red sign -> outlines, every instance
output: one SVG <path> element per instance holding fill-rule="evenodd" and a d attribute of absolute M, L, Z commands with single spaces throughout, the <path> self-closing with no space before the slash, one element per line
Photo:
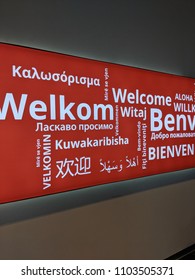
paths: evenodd
<path fill-rule="evenodd" d="M 1 179 L 0 199 L 1 203 L 66 191 L 112 182 L 195 167 L 195 79 L 187 78 L 108 63 L 101 62 L 64 55 L 4 44 L 0 44 L 0 127 L 1 131 L 0 146 L 1 161 L 0 168 Z"/>

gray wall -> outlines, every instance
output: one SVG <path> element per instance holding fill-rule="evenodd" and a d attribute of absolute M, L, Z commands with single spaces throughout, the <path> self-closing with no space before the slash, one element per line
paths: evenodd
<path fill-rule="evenodd" d="M 0 205 L 0 259 L 6 259 L 135 259 L 163 259 L 190 245 L 195 243 L 195 171 L 191 170 L 177 172 L 96 187 L 89 189 L 8 204 Z M 188 0 L 183 1 L 177 0 L 92 0 L 54 0 L 38 0 L 0 0 L 0 41 L 101 60 L 192 77 L 195 77 L 195 23 L 194 14 L 195 2 Z"/>

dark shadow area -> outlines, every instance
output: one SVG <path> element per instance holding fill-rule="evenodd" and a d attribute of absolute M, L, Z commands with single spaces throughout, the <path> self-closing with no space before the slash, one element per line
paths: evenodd
<path fill-rule="evenodd" d="M 107 184 L 77 190 L 35 198 L 14 202 L 2 204 L 0 206 L 0 225 L 3 225 L 18 222 L 24 220 L 42 216 L 57 212 L 63 211 L 76 208 L 87 205 L 97 203 L 101 201 L 109 200 L 123 196 L 151 190 L 169 185 L 178 183 L 190 180 L 195 179 L 195 169 L 189 169 L 180 171 L 168 173 L 135 179 Z"/>
<path fill-rule="evenodd" d="M 192 245 L 187 248 L 186 248 L 183 250 L 173 255 L 166 259 L 169 260 L 195 260 L 195 244 L 194 244 Z"/>

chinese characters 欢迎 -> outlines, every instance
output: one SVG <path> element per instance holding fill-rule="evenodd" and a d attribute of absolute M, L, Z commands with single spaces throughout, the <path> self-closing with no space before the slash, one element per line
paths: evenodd
<path fill-rule="evenodd" d="M 79 158 L 75 157 L 75 159 L 71 159 L 65 158 L 65 159 L 60 161 L 56 161 L 56 165 L 58 169 L 58 174 L 57 172 L 56 178 L 60 177 L 63 178 L 67 176 L 69 174 L 70 176 L 85 175 L 90 174 L 91 172 L 91 158 L 89 157 L 81 157 Z"/>

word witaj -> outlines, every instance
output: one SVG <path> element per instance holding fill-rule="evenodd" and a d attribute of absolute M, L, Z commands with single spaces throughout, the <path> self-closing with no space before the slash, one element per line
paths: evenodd
<path fill-rule="evenodd" d="M 51 120 L 57 120 L 57 115 L 59 112 L 59 120 L 65 120 L 67 116 L 71 120 L 76 120 L 76 116 L 81 120 L 87 120 L 92 117 L 96 120 L 100 119 L 105 120 L 107 119 L 112 120 L 114 119 L 114 113 L 113 106 L 109 104 L 106 105 L 102 104 L 96 104 L 90 105 L 86 103 L 80 103 L 76 106 L 75 102 L 66 103 L 65 96 L 60 94 L 58 101 L 54 94 L 49 95 L 49 99 L 48 106 L 45 101 L 40 100 L 36 100 L 29 103 L 29 113 L 32 118 L 36 120 L 45 120 L 48 113 Z M 0 109 L 0 120 L 5 120 L 7 116 L 9 108 L 12 110 L 13 116 L 15 120 L 22 120 L 24 113 L 25 109 L 27 105 L 28 94 L 21 94 L 21 98 L 17 107 L 13 93 L 6 93 L 3 105 Z"/>

